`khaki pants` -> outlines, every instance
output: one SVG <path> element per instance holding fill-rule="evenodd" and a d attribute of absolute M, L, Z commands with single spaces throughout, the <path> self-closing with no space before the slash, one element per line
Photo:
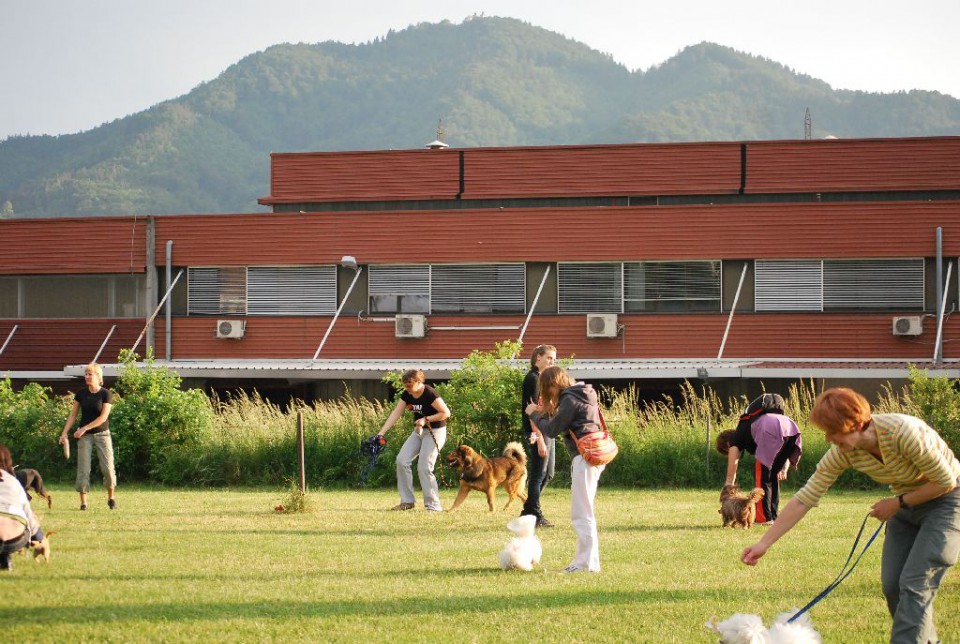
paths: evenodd
<path fill-rule="evenodd" d="M 92 459 L 92 450 L 95 445 L 99 464 L 105 488 L 116 488 L 116 477 L 111 433 L 107 431 L 94 434 L 86 434 L 79 439 L 77 447 L 78 466 L 75 489 L 81 493 L 89 493 Z"/>

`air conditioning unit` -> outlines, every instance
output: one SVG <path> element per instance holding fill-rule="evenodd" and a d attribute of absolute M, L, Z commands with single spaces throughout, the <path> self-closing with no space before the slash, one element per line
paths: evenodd
<path fill-rule="evenodd" d="M 618 336 L 618 316 L 615 314 L 588 314 L 586 317 L 586 334 L 588 338 L 613 338 Z"/>
<path fill-rule="evenodd" d="M 400 338 L 424 338 L 427 327 L 426 318 L 424 315 L 396 315 L 395 320 L 395 337 Z"/>
<path fill-rule="evenodd" d="M 216 334 L 217 338 L 240 339 L 244 337 L 245 327 L 245 320 L 217 320 Z"/>
<path fill-rule="evenodd" d="M 902 317 L 892 317 L 892 334 L 895 336 L 916 336 L 921 335 L 923 331 L 922 326 L 922 316 L 906 316 Z"/>

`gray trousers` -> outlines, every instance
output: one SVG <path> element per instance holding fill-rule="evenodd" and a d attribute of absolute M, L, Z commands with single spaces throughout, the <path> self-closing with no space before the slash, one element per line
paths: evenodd
<path fill-rule="evenodd" d="M 415 503 L 413 486 L 412 465 L 413 460 L 418 459 L 417 471 L 424 498 L 424 507 L 430 510 L 441 511 L 442 507 L 439 498 L 438 486 L 434 472 L 435 465 L 446 439 L 446 426 L 429 430 L 424 429 L 420 435 L 415 431 L 410 435 L 401 448 L 396 457 L 396 467 L 398 486 L 401 502 L 406 503 Z"/>
<path fill-rule="evenodd" d="M 882 587 L 893 621 L 890 641 L 894 644 L 939 642 L 934 622 L 934 601 L 941 583 L 950 567 L 957 563 L 960 550 L 960 488 L 956 488 L 949 494 L 909 509 L 901 510 L 887 522 L 883 548 L 881 573 Z"/>
<path fill-rule="evenodd" d="M 96 447 L 100 470 L 103 477 L 104 488 L 116 488 L 116 476 L 114 462 L 114 458 L 111 435 L 109 431 L 93 434 L 85 434 L 78 440 L 77 449 L 78 467 L 75 489 L 81 493 L 88 493 L 90 488 L 90 481 L 93 447 Z"/>

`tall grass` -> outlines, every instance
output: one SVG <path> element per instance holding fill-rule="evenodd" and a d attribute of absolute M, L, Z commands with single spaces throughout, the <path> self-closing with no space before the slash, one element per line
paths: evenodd
<path fill-rule="evenodd" d="M 360 443 L 379 429 L 393 405 L 349 398 L 306 405 L 295 400 L 283 408 L 257 395 L 241 393 L 213 401 L 214 426 L 199 449 L 184 450 L 169 458 L 164 483 L 218 485 L 253 484 L 280 484 L 297 473 L 296 415 L 303 414 L 308 483 L 315 485 L 349 486 L 358 483 L 367 460 L 360 453 Z M 714 448 L 715 436 L 723 429 L 735 427 L 739 415 L 749 402 L 744 396 L 722 400 L 714 389 L 685 382 L 676 398 L 667 395 L 656 401 L 643 400 L 636 388 L 603 392 L 605 418 L 620 447 L 620 455 L 603 476 L 609 484 L 633 487 L 715 487 L 724 477 L 727 462 Z M 819 430 L 810 431 L 806 421 L 817 393 L 812 384 L 801 383 L 791 386 L 785 397 L 786 413 L 796 419 L 804 433 L 804 453 L 798 472 L 790 476 L 805 480 L 828 446 Z M 388 435 L 388 444 L 366 482 L 369 487 L 392 486 L 396 483 L 394 464 L 396 453 L 413 427 L 407 414 Z M 482 432 L 458 422 L 455 408 L 449 426 L 448 447 L 466 441 L 487 456 L 498 455 L 504 444 L 517 436 L 494 434 L 483 440 L 476 437 L 490 435 L 490 428 Z M 569 456 L 561 441 L 557 448 L 557 486 L 569 483 Z M 840 486 L 862 487 L 866 481 L 852 474 L 840 480 Z M 879 411 L 903 403 L 892 391 L 881 403 Z M 438 465 L 441 480 L 456 484 L 453 472 L 444 472 L 442 460 Z M 741 466 L 746 473 L 753 465 L 752 456 L 744 455 Z"/>

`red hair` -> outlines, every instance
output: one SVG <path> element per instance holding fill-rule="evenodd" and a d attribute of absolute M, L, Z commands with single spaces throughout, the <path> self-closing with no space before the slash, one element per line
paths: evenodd
<path fill-rule="evenodd" d="M 871 408 L 865 397 L 849 388 L 831 388 L 820 394 L 816 400 L 810 415 L 811 422 L 829 434 L 845 434 L 862 428 L 871 418 Z"/>

